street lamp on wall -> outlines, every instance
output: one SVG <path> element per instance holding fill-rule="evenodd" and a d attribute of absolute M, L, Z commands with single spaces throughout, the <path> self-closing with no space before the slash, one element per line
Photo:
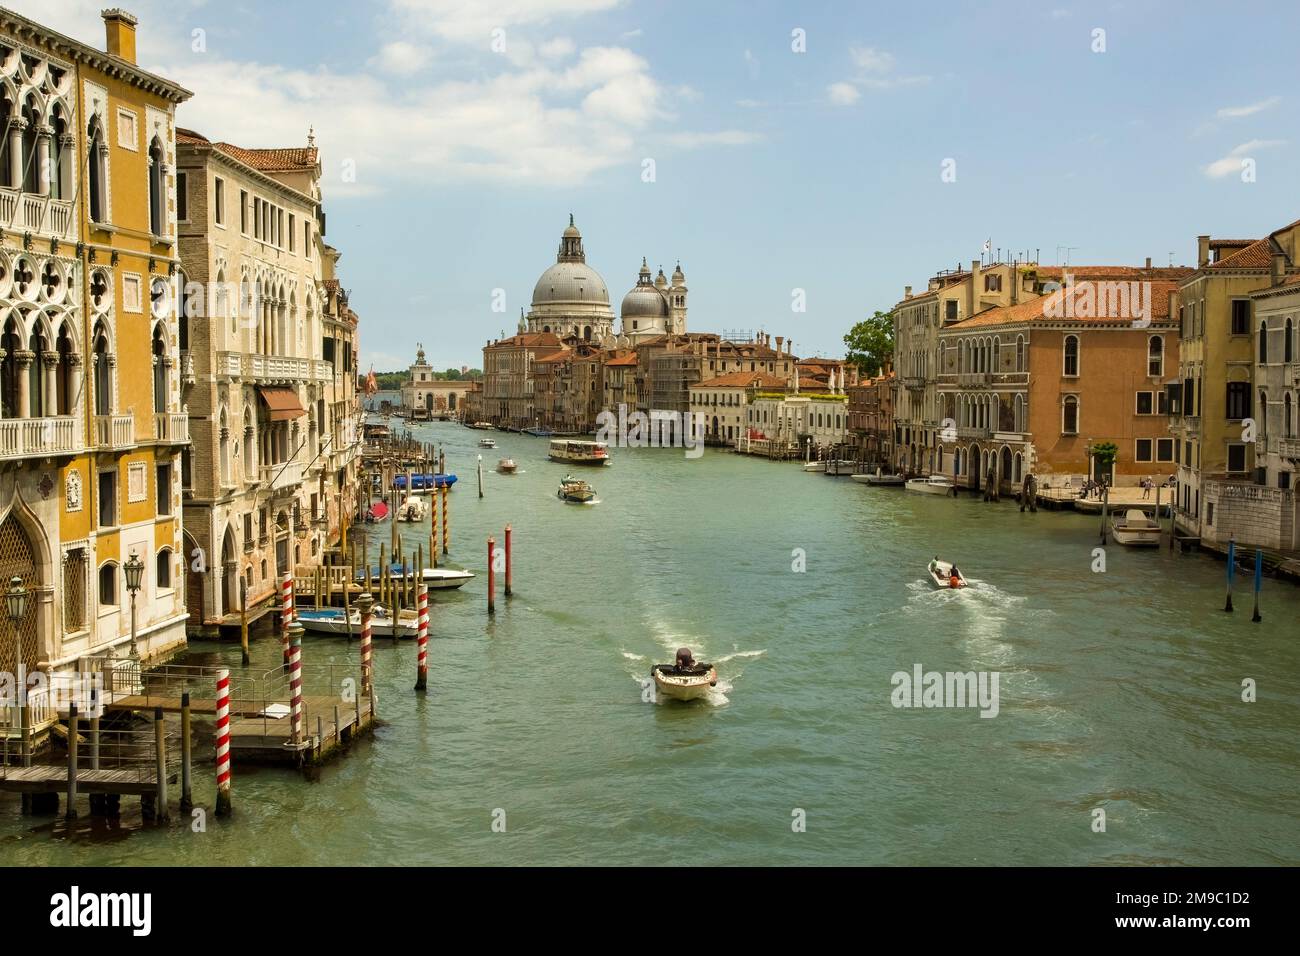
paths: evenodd
<path fill-rule="evenodd" d="M 136 596 L 141 587 L 141 581 L 144 565 L 134 550 L 132 551 L 123 566 L 126 579 L 126 586 L 131 598 L 131 636 L 130 653 L 132 657 L 138 659 L 139 655 L 136 640 Z"/>
<path fill-rule="evenodd" d="M 22 577 L 15 574 L 10 580 L 9 585 L 5 592 L 5 604 L 7 616 L 16 628 L 19 621 L 24 617 L 30 592 L 24 585 Z"/>

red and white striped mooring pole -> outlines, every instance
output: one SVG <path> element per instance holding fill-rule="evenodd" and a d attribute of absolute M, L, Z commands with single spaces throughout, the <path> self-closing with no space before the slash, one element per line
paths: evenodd
<path fill-rule="evenodd" d="M 301 624 L 296 622 L 291 626 L 289 667 L 291 699 L 291 741 L 296 747 L 303 742 L 303 705 L 301 659 L 301 643 L 304 630 Z"/>
<path fill-rule="evenodd" d="M 414 689 L 418 691 L 426 691 L 427 683 L 427 652 L 429 624 L 428 611 L 428 590 L 427 585 L 422 579 L 417 586 L 417 644 L 418 648 L 417 671 L 417 681 Z"/>
<path fill-rule="evenodd" d="M 373 603 L 373 598 L 367 593 L 363 592 L 356 601 L 360 612 L 361 634 L 360 648 L 361 654 L 361 674 L 362 680 L 361 693 L 363 697 L 369 695 L 371 682 L 371 642 L 372 638 L 371 621 L 371 610 Z"/>
<path fill-rule="evenodd" d="M 231 811 L 230 724 L 229 712 L 230 690 L 230 673 L 228 669 L 223 668 L 218 671 L 216 689 L 216 773 L 217 789 L 216 812 L 218 817 L 230 816 Z"/>
<path fill-rule="evenodd" d="M 283 655 L 284 664 L 289 662 L 289 630 L 292 619 L 294 602 L 293 586 L 293 578 L 291 572 L 287 571 L 283 573 L 281 588 L 281 628 Z"/>
<path fill-rule="evenodd" d="M 487 573 L 487 610 L 489 615 L 493 615 L 495 611 L 495 540 L 492 536 L 487 541 L 488 568 Z"/>

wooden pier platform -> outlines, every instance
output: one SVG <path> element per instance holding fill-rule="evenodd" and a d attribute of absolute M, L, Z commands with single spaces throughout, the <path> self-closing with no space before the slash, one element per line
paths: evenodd
<path fill-rule="evenodd" d="M 99 769 L 78 768 L 76 783 L 78 793 L 95 793 L 146 796 L 157 792 L 157 772 L 119 769 Z M 50 765 L 39 765 L 27 767 L 6 768 L 0 776 L 0 791 L 26 793 L 66 793 L 68 784 L 68 771 L 66 766 Z M 169 783 L 176 782 L 176 774 L 169 776 Z"/>

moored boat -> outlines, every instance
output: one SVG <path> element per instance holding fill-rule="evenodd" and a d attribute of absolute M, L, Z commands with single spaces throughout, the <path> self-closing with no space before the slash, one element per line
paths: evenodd
<path fill-rule="evenodd" d="M 548 456 L 551 460 L 568 464 L 602 466 L 610 462 L 607 446 L 605 442 L 564 439 L 553 439 L 549 444 Z"/>
<path fill-rule="evenodd" d="M 445 484 L 449 489 L 457 480 L 457 475 L 448 473 L 412 473 L 411 478 L 412 490 L 424 490 L 442 488 Z M 400 490 L 406 490 L 407 478 L 405 474 L 400 474 L 394 477 L 393 488 Z"/>
<path fill-rule="evenodd" d="M 1161 528 L 1159 523 L 1151 518 L 1143 509 L 1127 509 L 1122 517 L 1117 515 L 1112 518 L 1111 525 L 1112 534 L 1118 543 L 1129 546 L 1159 546 L 1161 538 Z"/>
<path fill-rule="evenodd" d="M 374 523 L 386 520 L 389 516 L 389 509 L 387 504 L 381 500 L 371 504 L 366 513 L 365 520 L 368 523 Z"/>
<path fill-rule="evenodd" d="M 319 609 L 297 608 L 296 616 L 305 631 L 335 635 L 360 635 L 361 623 L 360 611 L 354 608 L 347 618 L 341 608 L 323 608 Z M 372 636 L 396 636 L 400 638 L 410 638 L 416 635 L 418 623 L 417 612 L 413 609 L 402 610 L 395 622 L 388 608 L 377 605 L 372 608 L 370 622 Z"/>
<path fill-rule="evenodd" d="M 875 474 L 855 474 L 850 477 L 853 481 L 866 484 L 870 486 L 904 486 L 906 482 L 905 476 L 898 474 L 884 474 L 878 469 Z"/>
<path fill-rule="evenodd" d="M 589 483 L 567 475 L 562 481 L 556 495 L 566 502 L 585 504 L 595 500 L 596 491 Z"/>
<path fill-rule="evenodd" d="M 832 459 L 824 462 L 824 474 L 831 476 L 850 476 L 856 471 L 857 463 L 850 460 Z"/>
<path fill-rule="evenodd" d="M 671 664 L 657 664 L 652 667 L 651 675 L 656 687 L 656 691 L 670 698 L 683 701 L 695 700 L 706 696 L 711 688 L 717 685 L 716 668 L 711 664 L 695 661 L 689 648 L 678 648 L 675 662 Z"/>
<path fill-rule="evenodd" d="M 432 568 L 426 567 L 418 577 L 430 590 L 457 589 L 476 576 L 474 572 L 449 568 Z M 389 574 L 393 580 L 408 580 L 416 576 L 415 568 L 404 568 L 400 562 L 389 566 Z M 370 569 L 372 581 L 377 581 L 381 571 L 378 565 Z M 365 579 L 365 571 L 357 571 L 355 580 L 362 583 Z"/>
<path fill-rule="evenodd" d="M 951 495 L 954 491 L 955 487 L 951 479 L 942 475 L 932 475 L 927 477 L 908 479 L 905 484 L 906 490 L 917 492 L 938 495 Z"/>
<path fill-rule="evenodd" d="M 427 514 L 427 506 L 423 499 L 416 495 L 409 495 L 397 510 L 397 521 L 402 522 L 414 522 L 423 520 Z"/>
<path fill-rule="evenodd" d="M 517 466 L 514 460 L 509 458 L 504 458 L 499 460 L 497 467 L 497 471 L 504 474 L 516 474 Z"/>
<path fill-rule="evenodd" d="M 936 556 L 927 567 L 927 572 L 935 586 L 942 589 L 959 589 L 967 586 L 968 582 L 958 569 L 950 562 L 941 561 Z M 956 570 L 956 579 L 954 582 L 953 575 Z"/>
<path fill-rule="evenodd" d="M 547 438 L 551 437 L 553 433 L 550 429 L 539 427 L 524 428 L 521 433 L 535 437 L 542 437 Z"/>

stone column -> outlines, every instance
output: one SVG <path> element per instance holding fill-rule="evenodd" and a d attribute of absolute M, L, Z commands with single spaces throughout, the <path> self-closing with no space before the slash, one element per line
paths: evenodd
<path fill-rule="evenodd" d="M 17 412 L 18 418 L 31 418 L 31 380 L 30 371 L 35 355 L 34 351 L 24 350 L 18 350 L 14 352 L 15 356 L 19 390 L 19 403 Z"/>
<path fill-rule="evenodd" d="M 68 353 L 68 375 L 69 405 L 68 414 L 76 416 L 79 412 L 78 406 L 83 399 L 82 392 L 83 375 L 82 370 L 82 357 L 80 353 Z"/>
<path fill-rule="evenodd" d="M 58 383 L 57 370 L 59 361 L 57 352 L 51 351 L 44 351 L 41 356 L 44 366 L 45 379 L 44 415 L 50 417 L 58 414 Z"/>
<path fill-rule="evenodd" d="M 52 127 L 45 125 L 37 126 L 37 132 L 35 156 L 33 160 L 37 165 L 37 191 L 39 195 L 48 197 L 51 192 L 51 179 L 56 174 L 56 170 L 51 149 L 53 133 Z"/>
<path fill-rule="evenodd" d="M 22 145 L 23 135 L 29 123 L 21 117 L 10 121 L 9 131 L 10 173 L 10 181 L 15 190 L 21 191 L 23 187 L 23 164 L 22 160 L 23 152 Z"/>

